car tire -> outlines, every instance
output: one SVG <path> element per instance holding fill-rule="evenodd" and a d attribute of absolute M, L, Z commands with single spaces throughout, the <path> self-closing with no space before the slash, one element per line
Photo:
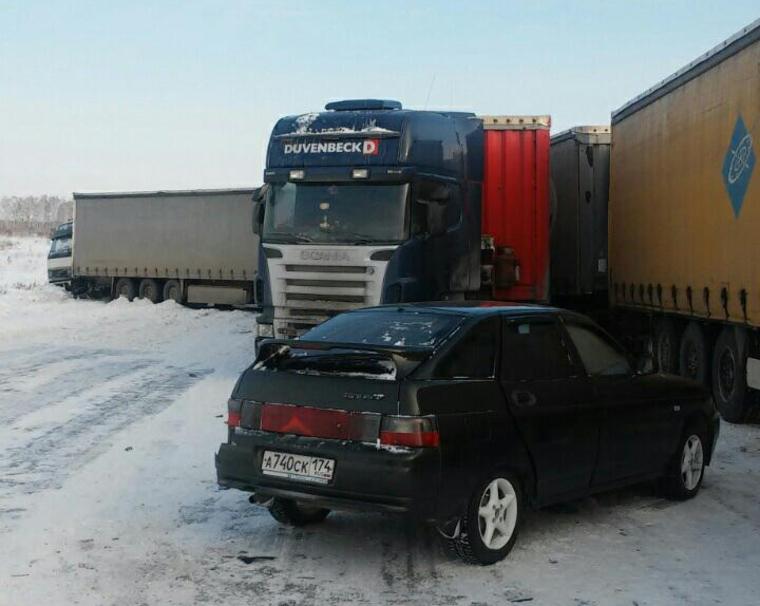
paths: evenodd
<path fill-rule="evenodd" d="M 710 362 L 707 341 L 702 327 L 699 323 L 692 321 L 687 326 L 682 336 L 680 345 L 679 356 L 679 364 L 680 374 L 685 377 L 695 380 L 705 385 L 708 385 L 710 376 L 709 367 Z"/>
<path fill-rule="evenodd" d="M 447 540 L 449 550 L 454 552 L 466 563 L 477 565 L 490 565 L 504 559 L 512 549 L 516 541 L 522 516 L 523 498 L 519 483 L 513 475 L 499 472 L 492 475 L 475 489 L 468 503 L 467 510 L 461 521 L 458 536 Z"/>
<path fill-rule="evenodd" d="M 678 374 L 679 350 L 679 341 L 674 322 L 670 318 L 664 317 L 657 322 L 654 333 L 654 350 L 655 358 L 658 367 L 658 371 L 670 374 Z"/>
<path fill-rule="evenodd" d="M 129 300 L 127 301 L 133 301 L 136 295 L 136 288 L 133 280 L 129 278 L 121 278 L 116 281 L 113 291 L 113 299 L 117 299 L 123 296 Z"/>
<path fill-rule="evenodd" d="M 169 280 L 165 282 L 163 289 L 163 300 L 173 300 L 178 303 L 182 303 L 182 290 L 181 283 L 177 280 Z"/>
<path fill-rule="evenodd" d="M 690 424 L 680 439 L 678 448 L 669 467 L 668 474 L 662 479 L 662 488 L 666 497 L 675 500 L 686 500 L 694 497 L 700 489 L 704 477 L 705 465 L 708 456 L 707 447 L 706 432 L 702 424 Z"/>
<path fill-rule="evenodd" d="M 322 522 L 330 512 L 330 510 L 322 508 L 305 505 L 294 500 L 281 498 L 274 498 L 268 509 L 273 518 L 282 524 L 297 527 Z"/>
<path fill-rule="evenodd" d="M 740 343 L 735 328 L 727 325 L 722 330 L 716 342 L 713 353 L 712 372 L 712 382 L 713 396 L 717 407 L 722 417 L 727 421 L 733 423 L 740 423 L 745 420 L 748 412 L 749 404 L 748 390 L 746 378 L 746 353 Z"/>
<path fill-rule="evenodd" d="M 143 279 L 140 283 L 138 291 L 138 297 L 147 299 L 153 303 L 159 303 L 163 300 L 162 296 L 163 292 L 158 282 L 153 279 Z"/>

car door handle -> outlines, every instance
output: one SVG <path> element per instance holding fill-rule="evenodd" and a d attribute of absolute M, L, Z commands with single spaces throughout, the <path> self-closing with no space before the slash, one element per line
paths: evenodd
<path fill-rule="evenodd" d="M 532 392 L 524 390 L 514 390 L 511 394 L 511 398 L 513 402 L 516 406 L 527 407 L 535 405 L 536 401 L 536 397 Z"/>

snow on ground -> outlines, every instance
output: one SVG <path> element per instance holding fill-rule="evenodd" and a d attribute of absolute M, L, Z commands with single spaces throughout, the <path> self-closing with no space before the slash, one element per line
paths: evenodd
<path fill-rule="evenodd" d="M 558 508 L 529 514 L 511 558 L 488 568 L 466 567 L 444 553 L 431 530 L 389 515 L 334 513 L 321 526 L 298 529 L 281 528 L 261 509 L 249 505 L 245 494 L 216 489 L 212 454 L 226 433 L 223 421 L 226 400 L 239 373 L 252 359 L 252 314 L 188 309 L 169 303 L 76 301 L 44 282 L 45 241 L 0 238 L 0 606 L 39 603 L 50 605 L 295 604 L 494 604 L 577 605 L 757 604 L 757 569 L 760 564 L 760 426 L 724 426 L 716 459 L 706 478 L 703 492 L 691 502 L 675 504 L 656 497 L 648 485 L 619 491 Z"/>
<path fill-rule="evenodd" d="M 30 290 L 47 284 L 47 274 L 45 257 L 50 247 L 49 240 L 38 238 L 8 237 L 0 235 L 0 295 L 8 294 L 8 290 Z"/>

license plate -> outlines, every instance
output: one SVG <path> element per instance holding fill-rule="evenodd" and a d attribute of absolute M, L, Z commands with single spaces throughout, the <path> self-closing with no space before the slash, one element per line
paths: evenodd
<path fill-rule="evenodd" d="M 265 451 L 263 456 L 261 469 L 263 474 L 266 475 L 290 479 L 326 484 L 332 479 L 334 470 L 335 461 L 331 459 L 271 451 Z"/>

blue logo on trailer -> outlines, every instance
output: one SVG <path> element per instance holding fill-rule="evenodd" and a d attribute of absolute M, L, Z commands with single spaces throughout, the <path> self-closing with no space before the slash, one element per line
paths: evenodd
<path fill-rule="evenodd" d="M 722 174 L 725 187 L 729 197 L 736 217 L 740 214 L 755 163 L 756 158 L 752 143 L 752 138 L 740 115 L 735 125 L 729 147 L 724 159 Z"/>

